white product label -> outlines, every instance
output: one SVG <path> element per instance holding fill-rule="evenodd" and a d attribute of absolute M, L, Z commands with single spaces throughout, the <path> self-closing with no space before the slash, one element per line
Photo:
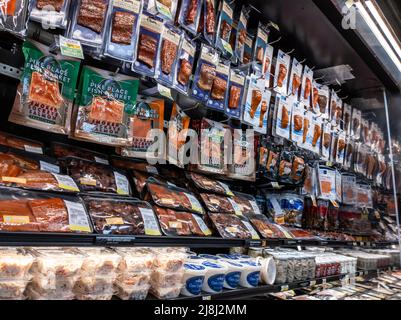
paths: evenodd
<path fill-rule="evenodd" d="M 281 207 L 279 203 L 277 198 L 271 198 L 270 200 L 274 210 L 275 214 L 275 215 L 279 216 L 283 215 L 283 212 Z"/>
<path fill-rule="evenodd" d="M 261 214 L 260 209 L 257 204 L 256 201 L 252 200 L 251 199 L 250 204 L 255 214 Z"/>
<path fill-rule="evenodd" d="M 41 171 L 45 171 L 53 173 L 60 173 L 60 169 L 59 166 L 53 164 L 40 160 L 40 169 Z"/>
<path fill-rule="evenodd" d="M 24 145 L 24 147 L 25 151 L 38 154 L 43 154 L 43 151 L 41 147 L 36 147 L 28 145 Z"/>
<path fill-rule="evenodd" d="M 69 217 L 69 226 L 72 231 L 91 232 L 91 228 L 89 222 L 88 217 L 85 210 L 83 205 L 80 203 L 73 202 L 65 200 L 64 201 L 65 205 L 66 205 Z"/>
<path fill-rule="evenodd" d="M 106 159 L 98 157 L 95 156 L 95 162 L 102 164 L 109 165 L 109 161 Z"/>
<path fill-rule="evenodd" d="M 145 232 L 146 235 L 159 236 L 161 235 L 161 233 L 154 213 L 152 209 L 143 208 L 139 208 L 144 222 Z"/>
<path fill-rule="evenodd" d="M 250 223 L 247 221 L 242 221 L 242 222 L 249 232 L 251 233 L 252 237 L 253 240 L 257 240 L 260 239 L 259 235 L 257 233 Z"/>
<path fill-rule="evenodd" d="M 66 190 L 75 192 L 79 192 L 80 191 L 77 185 L 73 179 L 69 176 L 65 175 L 61 175 L 54 173 L 53 174 L 53 175 L 57 181 L 58 182 L 59 188 Z"/>
<path fill-rule="evenodd" d="M 195 214 L 192 214 L 193 217 L 196 221 L 198 225 L 204 234 L 206 236 L 210 236 L 212 233 L 210 229 L 209 229 L 205 223 L 202 218 Z"/>
<path fill-rule="evenodd" d="M 226 195 L 231 196 L 233 196 L 234 195 L 232 191 L 230 189 L 228 185 L 222 182 L 218 182 L 219 185 L 225 190 L 226 194 Z"/>
<path fill-rule="evenodd" d="M 118 172 L 114 172 L 115 179 L 117 188 L 117 193 L 121 195 L 129 195 L 129 183 L 126 177 Z"/>
<path fill-rule="evenodd" d="M 84 59 L 84 56 L 82 46 L 80 42 L 81 41 L 66 38 L 60 35 L 59 38 L 61 54 L 64 56 L 69 57 L 81 59 Z"/>
<path fill-rule="evenodd" d="M 171 100 L 173 100 L 172 93 L 171 94 L 171 89 L 164 86 L 160 84 L 157 84 L 157 87 L 158 91 L 160 94 L 161 95 Z"/>
<path fill-rule="evenodd" d="M 191 204 L 192 210 L 197 211 L 195 212 L 203 213 L 203 209 L 198 199 L 191 194 L 185 193 L 183 194 L 187 197 Z"/>
<path fill-rule="evenodd" d="M 231 204 L 236 215 L 243 215 L 242 209 L 240 205 L 234 200 L 230 198 L 227 198 L 228 200 Z"/>
<path fill-rule="evenodd" d="M 140 1 L 134 0 L 114 0 L 113 2 L 113 6 L 116 7 L 118 7 L 124 9 L 128 11 L 131 11 L 135 13 L 139 13 L 140 7 Z"/>

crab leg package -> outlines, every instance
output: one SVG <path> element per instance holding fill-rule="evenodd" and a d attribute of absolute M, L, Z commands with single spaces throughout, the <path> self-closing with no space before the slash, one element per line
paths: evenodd
<path fill-rule="evenodd" d="M 216 69 L 219 60 L 219 56 L 215 49 L 211 47 L 206 45 L 201 45 L 201 51 L 194 77 L 194 81 L 192 85 L 192 96 L 196 99 L 202 102 L 206 102 L 209 98 L 216 76 Z"/>
<path fill-rule="evenodd" d="M 129 147 L 121 149 L 121 155 L 128 157 L 142 158 L 146 158 L 148 149 L 154 142 L 154 138 L 150 138 L 148 135 L 152 129 L 156 129 L 163 130 L 164 116 L 164 100 L 150 97 L 139 96 L 135 105 L 130 113 L 131 119 L 131 123 L 132 145 Z M 157 158 L 164 158 L 164 154 L 158 156 Z"/>
<path fill-rule="evenodd" d="M 136 102 L 139 83 L 138 79 L 133 78 L 119 74 L 112 74 L 109 72 L 84 65 L 82 72 L 79 94 L 74 111 L 74 120 L 75 130 L 72 138 L 114 146 L 130 146 L 132 142 L 133 126 L 133 118 Z"/>
<path fill-rule="evenodd" d="M 139 21 L 142 10 L 142 5 L 140 0 L 133 0 L 129 1 L 119 0 L 114 0 L 111 6 L 111 12 L 107 24 L 107 33 L 105 41 L 105 45 L 104 54 L 120 60 L 128 61 L 132 61 L 134 57 L 138 32 Z"/>
<path fill-rule="evenodd" d="M 25 58 L 25 65 L 15 102 L 9 117 L 9 121 L 22 125 L 56 133 L 65 134 L 69 134 L 73 101 L 78 77 L 80 62 L 73 59 L 51 54 L 47 47 L 32 41 L 25 41 L 23 47 L 23 51 Z"/>
<path fill-rule="evenodd" d="M 210 96 L 207 102 L 207 106 L 213 109 L 215 109 L 220 111 L 224 111 L 226 104 L 228 94 L 230 71 L 230 62 L 227 60 L 221 60 L 217 66 L 216 71 L 216 77 L 214 78 Z"/>
<path fill-rule="evenodd" d="M 241 118 L 242 106 L 242 99 L 244 94 L 245 78 L 244 74 L 238 70 L 230 69 L 230 80 L 228 92 L 228 98 L 226 102 L 226 108 L 225 112 L 227 116 L 238 120 Z"/>
<path fill-rule="evenodd" d="M 30 19 L 38 22 L 45 26 L 50 27 L 56 27 L 65 28 L 67 24 L 67 17 L 69 9 L 70 4 L 70 0 L 58 0 L 54 1 L 44 0 L 34 0 L 30 2 Z"/>

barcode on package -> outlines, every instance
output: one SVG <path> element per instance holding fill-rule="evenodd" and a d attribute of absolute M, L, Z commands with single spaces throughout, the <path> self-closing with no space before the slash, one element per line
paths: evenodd
<path fill-rule="evenodd" d="M 145 234 L 148 235 L 156 236 L 160 236 L 161 234 L 155 215 L 152 209 L 143 208 L 139 208 L 142 215 L 143 220 L 145 229 Z"/>
<path fill-rule="evenodd" d="M 66 200 L 64 200 L 64 202 L 67 208 L 69 219 L 69 226 L 72 231 L 91 232 L 91 229 L 87 214 L 82 204 Z"/>
<path fill-rule="evenodd" d="M 40 160 L 40 169 L 41 171 L 45 171 L 53 173 L 60 173 L 60 167 L 57 165 L 53 164 Z"/>
<path fill-rule="evenodd" d="M 115 171 L 114 173 L 117 189 L 117 193 L 121 195 L 129 195 L 129 183 L 126 177 L 118 172 Z"/>

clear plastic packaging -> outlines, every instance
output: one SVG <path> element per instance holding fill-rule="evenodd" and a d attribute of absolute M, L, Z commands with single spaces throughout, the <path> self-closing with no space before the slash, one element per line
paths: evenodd
<path fill-rule="evenodd" d="M 79 248 L 80 252 L 84 253 L 85 255 L 81 269 L 81 275 L 84 277 L 88 277 L 96 275 L 96 277 L 103 277 L 113 279 L 117 276 L 117 270 L 122 258 L 119 254 L 109 249 L 105 248 Z"/>
<path fill-rule="evenodd" d="M 52 142 L 51 147 L 51 152 L 52 156 L 56 158 L 60 161 L 60 158 L 73 157 L 81 158 L 87 160 L 109 165 L 108 156 L 104 154 L 91 150 L 78 147 L 74 145 L 69 145 L 57 142 Z"/>
<path fill-rule="evenodd" d="M 244 53 L 244 48 L 247 35 L 247 31 L 248 23 L 250 8 L 246 6 L 241 7 L 241 12 L 238 20 L 238 24 L 236 32 L 235 45 L 234 52 L 237 59 L 241 62 L 243 61 Z"/>
<path fill-rule="evenodd" d="M 190 79 L 192 74 L 193 69 L 196 50 L 196 46 L 186 34 L 183 34 L 181 46 L 178 55 L 178 61 L 175 66 L 176 66 L 174 73 L 174 78 L 173 87 L 178 91 L 184 94 L 188 94 L 189 87 L 190 83 Z"/>
<path fill-rule="evenodd" d="M 23 249 L 13 248 L 0 248 L 0 279 L 8 279 L 25 280 L 29 280 L 30 276 L 28 272 L 34 262 L 34 257 L 30 253 Z"/>
<path fill-rule="evenodd" d="M 218 49 L 222 52 L 224 56 L 233 56 L 233 49 L 230 43 L 230 37 L 232 29 L 233 21 L 233 10 L 230 3 L 224 0 L 220 2 L 219 10 L 219 17 L 217 26 L 216 31 L 216 40 L 215 44 Z"/>
<path fill-rule="evenodd" d="M 273 90 L 280 94 L 285 96 L 287 95 L 287 91 L 289 74 L 291 57 L 287 54 L 281 50 L 278 51 L 278 52 L 275 71 L 274 84 Z"/>
<path fill-rule="evenodd" d="M 24 150 L 24 151 L 36 154 L 44 154 L 44 147 L 43 143 L 22 137 L 16 136 L 12 134 L 4 132 L 0 132 L 0 145 L 2 146 L 9 147 L 15 149 Z"/>
<path fill-rule="evenodd" d="M 163 288 L 157 288 L 151 287 L 150 292 L 157 298 L 162 300 L 173 299 L 178 297 L 182 289 L 182 284 L 171 287 Z"/>
<path fill-rule="evenodd" d="M 9 1 L 3 1 L 0 4 L 0 31 L 6 31 L 16 35 L 22 38 L 26 35 L 27 23 L 26 19 L 28 12 L 28 0 L 13 0 Z"/>
<path fill-rule="evenodd" d="M 292 63 L 290 76 L 289 81 L 289 86 L 288 91 L 289 91 L 288 95 L 294 96 L 297 101 L 300 94 L 301 85 L 302 79 L 303 66 L 302 65 L 297 59 L 293 58 Z"/>
<path fill-rule="evenodd" d="M 235 119 L 240 119 L 242 114 L 243 97 L 245 90 L 245 76 L 240 70 L 231 69 L 230 71 L 229 84 L 226 103 L 225 108 L 225 112 L 228 117 Z"/>
<path fill-rule="evenodd" d="M 209 108 L 214 109 L 220 111 L 224 111 L 227 101 L 229 88 L 230 66 L 230 62 L 227 60 L 220 60 L 216 68 L 216 73 L 211 89 L 211 93 L 206 103 Z"/>
<path fill-rule="evenodd" d="M 184 270 L 182 267 L 179 271 L 169 272 L 162 271 L 156 269 L 156 270 L 152 272 L 150 283 L 153 288 L 169 288 L 177 285 L 182 283 L 183 278 L 184 274 Z"/>
<path fill-rule="evenodd" d="M 23 300 L 25 299 L 24 292 L 26 288 L 27 284 L 27 281 L 23 280 L 14 280 L 10 279 L 4 280 L 0 279 L 0 300 Z"/>
<path fill-rule="evenodd" d="M 312 94 L 313 71 L 312 69 L 305 65 L 304 68 L 302 79 L 301 93 L 300 100 L 308 109 L 310 107 L 312 102 L 311 98 Z"/>
<path fill-rule="evenodd" d="M 58 0 L 54 1 L 44 0 L 34 0 L 30 2 L 30 20 L 40 22 L 43 28 L 53 28 L 57 27 L 65 29 L 67 25 L 67 18 L 69 10 L 70 4 L 70 0 Z"/>
<path fill-rule="evenodd" d="M 260 22 L 259 22 L 256 34 L 256 39 L 254 43 L 253 54 L 253 59 L 257 64 L 258 68 L 261 72 L 264 65 L 265 64 L 266 48 L 268 40 L 268 35 L 269 31 L 267 26 Z"/>
<path fill-rule="evenodd" d="M 149 290 L 150 286 L 149 285 L 145 285 L 141 287 L 124 286 L 117 283 L 115 285 L 116 292 L 116 296 L 123 300 L 145 300 L 148 295 Z"/>
<path fill-rule="evenodd" d="M 222 238 L 226 238 L 230 239 L 234 238 L 245 239 L 258 239 L 259 237 L 257 233 L 250 224 L 245 217 L 241 217 L 233 214 L 209 213 L 209 216 L 213 224 Z"/>
<path fill-rule="evenodd" d="M 276 102 L 277 108 L 275 108 L 275 118 L 274 122 L 275 130 L 275 136 L 277 136 L 289 140 L 291 133 L 291 127 L 298 128 L 298 126 L 295 126 L 295 123 L 291 124 L 292 115 L 293 107 L 295 103 L 295 97 L 287 97 L 283 95 L 276 98 Z M 294 116 L 294 122 L 296 119 Z"/>

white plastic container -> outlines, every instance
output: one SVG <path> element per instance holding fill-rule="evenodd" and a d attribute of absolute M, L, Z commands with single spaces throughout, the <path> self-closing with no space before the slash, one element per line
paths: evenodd
<path fill-rule="evenodd" d="M 198 263 L 190 262 L 184 263 L 184 269 L 185 271 L 183 279 L 184 286 L 181 291 L 182 295 L 190 297 L 197 296 L 201 294 L 202 288 L 204 281 L 206 273 L 206 267 Z"/>
<path fill-rule="evenodd" d="M 260 280 L 260 276 L 261 270 L 262 267 L 260 263 L 254 261 L 246 260 L 242 260 L 238 262 L 241 263 L 244 267 L 244 269 L 241 275 L 241 276 L 239 284 L 241 287 L 248 288 L 252 288 L 257 287 Z"/>
<path fill-rule="evenodd" d="M 222 291 L 224 283 L 226 273 L 228 268 L 216 262 L 208 261 L 204 261 L 202 264 L 206 269 L 205 279 L 202 288 L 202 290 L 208 293 L 219 293 Z"/>
<path fill-rule="evenodd" d="M 227 267 L 227 272 L 225 276 L 223 288 L 233 290 L 238 288 L 240 280 L 242 273 L 245 269 L 244 265 L 240 264 L 233 260 L 225 260 L 223 259 L 219 261 L 219 264 L 221 264 Z"/>
<path fill-rule="evenodd" d="M 273 285 L 275 281 L 276 277 L 276 265 L 274 259 L 271 257 L 261 259 L 257 261 L 261 263 L 261 272 L 260 276 L 263 283 L 269 285 Z"/>

